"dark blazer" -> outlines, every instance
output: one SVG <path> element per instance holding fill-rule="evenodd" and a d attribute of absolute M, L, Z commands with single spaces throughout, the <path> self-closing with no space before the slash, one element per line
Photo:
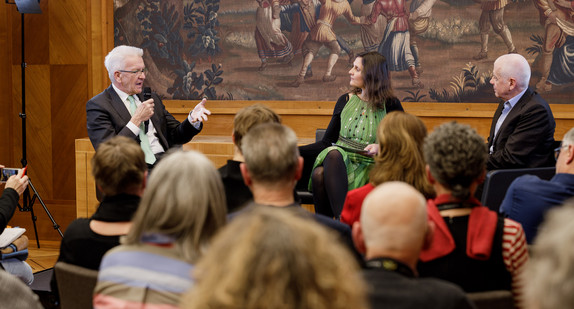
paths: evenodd
<path fill-rule="evenodd" d="M 547 102 L 537 93 L 529 87 L 516 104 L 511 110 L 502 124 L 496 137 L 493 136 L 496 123 L 501 114 L 504 103 L 500 103 L 494 115 L 488 140 L 488 148 L 493 145 L 493 153 L 489 155 L 487 163 L 487 170 L 517 168 L 527 168 L 550 166 L 554 165 L 553 149 L 555 126 L 555 121 L 551 110 Z"/>
<path fill-rule="evenodd" d="M 87 121 L 87 126 L 88 134 L 95 150 L 100 143 L 116 135 L 120 135 L 132 138 L 139 143 L 139 137 L 134 134 L 126 125 L 131 120 L 131 115 L 120 98 L 111 85 L 108 88 L 88 101 L 86 105 Z M 160 98 L 156 93 L 151 93 L 154 100 L 154 115 L 150 118 L 155 128 L 158 139 L 165 151 L 172 147 L 186 143 L 201 131 L 202 125 L 198 131 L 187 119 L 180 123 L 167 111 Z"/>

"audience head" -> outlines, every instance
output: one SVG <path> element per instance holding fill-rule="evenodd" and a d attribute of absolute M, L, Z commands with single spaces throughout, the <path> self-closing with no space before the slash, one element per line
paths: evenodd
<path fill-rule="evenodd" d="M 364 89 L 366 96 L 365 96 L 370 103 L 378 108 L 383 108 L 386 100 L 395 96 L 391 85 L 390 70 L 389 72 L 387 61 L 385 57 L 377 52 L 364 52 L 357 55 L 357 58 L 362 58 L 362 74 Z M 361 89 L 357 88 L 352 91 L 358 93 L 362 91 Z"/>
<path fill-rule="evenodd" d="M 195 276 L 196 284 L 183 301 L 187 309 L 202 308 L 241 308 L 245 309 L 266 308 L 297 309 L 331 309 L 366 308 L 365 287 L 353 257 L 331 232 L 311 219 L 302 217 L 295 212 L 282 211 L 271 207 L 254 207 L 253 209 L 237 217 L 217 235 L 209 250 L 196 266 Z"/>
<path fill-rule="evenodd" d="M 125 240 L 125 244 L 140 244 L 143 238 L 156 235 L 160 235 L 170 238 L 183 257 L 193 263 L 202 254 L 210 239 L 225 223 L 226 210 L 225 201 L 225 196 L 220 176 L 211 162 L 203 154 L 193 151 L 176 151 L 164 157 L 156 166 L 149 179 L 149 184 L 144 193 L 139 207 L 133 219 L 133 225 Z"/>
<path fill-rule="evenodd" d="M 245 161 L 243 169 L 248 172 L 248 178 L 259 184 L 274 184 L 288 182 L 293 182 L 301 177 L 302 162 L 297 145 L 297 138 L 293 130 L 286 126 L 275 123 L 265 123 L 252 128 L 244 137 L 242 143 L 242 151 Z"/>
<path fill-rule="evenodd" d="M 375 159 L 375 165 L 370 173 L 370 181 L 376 186 L 387 181 L 402 181 L 412 185 L 423 194 L 426 198 L 430 198 L 434 197 L 434 190 L 426 177 L 422 146 L 427 133 L 427 130 L 423 122 L 416 116 L 403 112 L 397 111 L 387 114 L 379 124 L 377 132 L 377 138 L 379 142 L 379 152 Z"/>
<path fill-rule="evenodd" d="M 449 122 L 437 127 L 426 139 L 423 147 L 425 160 L 428 166 L 430 173 L 430 182 L 434 184 L 438 183 L 446 189 L 450 191 L 453 197 L 458 199 L 465 200 L 471 197 L 475 193 L 471 190 L 474 183 L 478 184 L 483 180 L 488 153 L 486 144 L 481 136 L 473 129 L 467 125 L 459 124 L 455 122 Z"/>
<path fill-rule="evenodd" d="M 114 48 L 105 58 L 104 64 L 108 72 L 108 75 L 112 83 L 121 90 L 129 95 L 140 93 L 142 91 L 143 83 L 145 76 L 141 71 L 145 69 L 143 58 L 143 49 L 131 46 L 122 45 Z M 133 72 L 120 72 L 122 71 L 131 71 Z M 139 71 L 134 73 L 133 71 Z"/>
<path fill-rule="evenodd" d="M 527 88 L 529 84 L 531 73 L 530 66 L 525 58 L 519 54 L 506 54 L 501 56 L 495 60 L 493 70 L 492 77 L 490 82 L 493 86 L 494 90 L 496 96 L 507 101 Z"/>
<path fill-rule="evenodd" d="M 240 150 L 242 145 L 242 140 L 249 130 L 258 124 L 267 123 L 281 123 L 281 118 L 273 110 L 262 104 L 256 104 L 240 109 L 237 113 L 233 121 L 233 142 Z"/>
<path fill-rule="evenodd" d="M 112 196 L 122 193 L 128 193 L 141 196 L 147 174 L 147 165 L 145 161 L 145 156 L 140 146 L 132 139 L 122 136 L 116 136 L 100 144 L 96 152 L 91 161 L 92 167 L 92 173 L 95 179 L 96 184 L 105 195 Z"/>
<path fill-rule="evenodd" d="M 559 155 L 556 159 L 556 173 L 569 173 L 574 174 L 574 128 L 572 128 L 564 135 L 560 149 Z"/>
<path fill-rule="evenodd" d="M 574 226 L 572 222 L 574 218 L 574 199 L 570 199 L 561 207 L 557 207 L 548 211 L 532 249 L 531 258 L 523 274 L 525 304 L 527 304 L 527 308 L 539 309 L 571 308 L 574 303 L 574 251 L 570 245 L 574 242 Z"/>
<path fill-rule="evenodd" d="M 429 239 L 430 234 L 426 210 L 426 201 L 422 194 L 410 185 L 403 182 L 393 181 L 378 185 L 364 200 L 361 212 L 360 222 L 356 222 L 353 226 L 353 238 L 358 249 L 365 253 L 367 259 L 379 257 L 392 257 L 405 263 L 414 269 L 423 246 Z"/>

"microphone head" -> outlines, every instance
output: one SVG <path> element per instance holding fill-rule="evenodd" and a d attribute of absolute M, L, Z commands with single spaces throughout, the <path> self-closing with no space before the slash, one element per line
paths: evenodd
<path fill-rule="evenodd" d="M 150 99 L 152 96 L 152 92 L 150 87 L 144 87 L 142 92 L 143 98 L 144 101 Z"/>

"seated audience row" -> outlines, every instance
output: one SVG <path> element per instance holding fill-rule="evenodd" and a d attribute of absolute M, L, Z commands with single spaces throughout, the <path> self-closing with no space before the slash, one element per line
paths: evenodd
<path fill-rule="evenodd" d="M 145 303 L 147 308 L 176 308 L 182 294 L 192 286 L 190 275 L 193 266 L 205 251 L 211 238 L 225 223 L 225 199 L 222 182 L 219 174 L 209 159 L 197 152 L 179 152 L 166 155 L 155 167 L 136 213 L 134 214 L 133 223 L 121 245 L 107 252 L 101 263 L 96 287 L 94 293 L 94 308 L 119 308 L 138 307 Z"/>

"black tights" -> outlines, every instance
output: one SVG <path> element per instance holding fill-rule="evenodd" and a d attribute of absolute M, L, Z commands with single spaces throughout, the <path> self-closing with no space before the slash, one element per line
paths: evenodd
<path fill-rule="evenodd" d="M 326 156 L 323 162 L 323 166 L 319 166 L 313 170 L 312 177 L 313 198 L 315 207 L 315 212 L 321 214 L 331 217 L 339 218 L 342 210 L 348 189 L 348 182 L 346 168 L 343 158 L 340 152 L 336 150 L 331 150 Z"/>

